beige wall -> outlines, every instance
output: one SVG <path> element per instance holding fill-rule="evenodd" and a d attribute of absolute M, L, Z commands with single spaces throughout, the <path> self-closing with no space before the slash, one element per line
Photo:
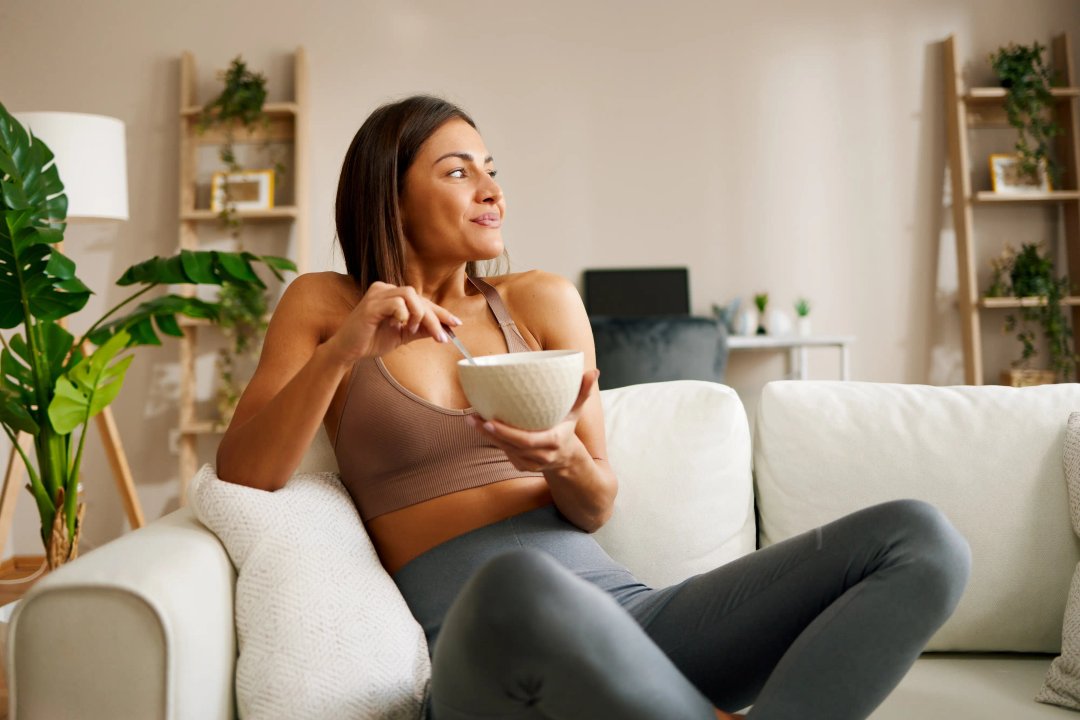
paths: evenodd
<path fill-rule="evenodd" d="M 110 284 L 130 262 L 173 251 L 176 242 L 178 56 L 185 48 L 196 53 L 203 102 L 214 89 L 214 74 L 238 53 L 269 74 L 274 97 L 289 95 L 288 56 L 298 44 L 307 48 L 311 62 L 312 230 L 315 269 L 341 267 L 333 249 L 332 202 L 341 158 L 356 128 L 377 103 L 417 91 L 441 93 L 470 109 L 496 158 L 510 205 L 505 233 L 516 269 L 544 268 L 578 281 L 584 267 L 689 265 L 694 312 L 707 313 L 711 303 L 768 289 L 776 305 L 789 310 L 797 295 L 812 298 L 815 331 L 857 335 L 852 374 L 861 381 L 927 382 L 937 313 L 934 303 L 944 154 L 940 39 L 955 32 L 971 79 L 987 82 L 986 53 L 1009 40 L 1028 42 L 1068 29 L 1080 43 L 1080 5 L 1073 0 L 824 0 L 775 0 L 757 3 L 668 1 L 426 2 L 172 2 L 38 0 L 0 3 L 0 100 L 11 110 L 69 110 L 113 115 L 127 122 L 131 218 L 120 226 L 72 228 L 66 248 L 97 295 L 86 314 L 93 317 L 124 296 Z M 146 512 L 151 519 L 176 506 L 176 460 L 166 440 L 175 423 L 176 344 L 140 352 L 115 409 Z M 87 458 L 88 545 L 97 545 L 121 533 L 126 525 L 97 444 Z M 785 372 L 780 356 L 738 356 L 731 360 L 729 379 L 751 407 L 761 384 Z M 1032 224 L 980 219 L 983 234 L 1018 241 L 1054 234 L 1053 215 L 1037 210 Z M 37 525 L 30 498 L 23 496 L 17 520 L 15 552 L 37 553 Z M 835 378 L 834 356 L 821 350 L 811 354 L 812 377 Z M 989 352 L 1007 360 L 1011 345 Z"/>

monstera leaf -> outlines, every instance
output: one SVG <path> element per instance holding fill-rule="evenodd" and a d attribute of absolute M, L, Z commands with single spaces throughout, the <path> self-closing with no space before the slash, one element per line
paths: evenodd
<path fill-rule="evenodd" d="M 204 301 L 197 298 L 174 295 L 166 295 L 142 303 L 127 315 L 95 329 L 88 335 L 88 339 L 96 345 L 101 345 L 117 332 L 126 331 L 130 336 L 130 345 L 162 345 L 157 332 L 176 337 L 180 337 L 184 334 L 176 319 L 178 314 L 201 319 L 217 319 L 217 304 Z"/>
<path fill-rule="evenodd" d="M 177 284 L 188 283 L 220 285 L 225 282 L 249 283 L 265 287 L 253 268 L 253 262 L 259 262 L 267 266 L 279 280 L 284 280 L 279 270 L 296 271 L 295 264 L 288 259 L 274 256 L 258 256 L 249 252 L 197 251 L 182 250 L 180 254 L 167 258 L 156 257 L 130 267 L 116 283 L 122 286 L 137 284 Z"/>
<path fill-rule="evenodd" d="M 120 331 L 90 355 L 84 358 L 57 380 L 54 395 L 48 409 L 48 417 L 54 429 L 61 434 L 68 434 L 97 414 L 115 399 L 122 385 L 126 371 L 135 356 L 129 355 L 113 363 L 114 357 L 128 346 L 129 336 Z"/>
<path fill-rule="evenodd" d="M 50 320 L 66 316 L 83 308 L 91 292 L 74 274 L 75 265 L 53 246 L 62 239 L 67 202 L 52 155 L 47 146 L 26 132 L 0 104 L 0 328 L 12 328 L 25 321 L 24 306 L 34 318 Z"/>

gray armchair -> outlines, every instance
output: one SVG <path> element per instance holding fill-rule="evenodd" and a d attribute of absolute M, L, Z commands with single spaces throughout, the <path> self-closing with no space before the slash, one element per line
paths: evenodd
<path fill-rule="evenodd" d="M 656 316 L 626 317 L 594 316 L 590 318 L 596 346 L 597 365 L 601 372 L 599 384 L 601 390 L 643 383 L 673 380 L 703 380 L 722 383 L 727 363 L 727 333 L 723 324 L 711 318 L 686 316 Z"/>

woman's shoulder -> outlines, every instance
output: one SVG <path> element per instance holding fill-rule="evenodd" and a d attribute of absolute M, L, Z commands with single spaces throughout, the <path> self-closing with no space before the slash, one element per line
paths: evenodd
<path fill-rule="evenodd" d="M 581 300 L 576 288 L 568 279 L 556 274 L 541 270 L 531 270 L 527 271 L 482 278 L 498 289 L 508 301 L 515 300 L 520 304 L 530 305 L 537 302 L 550 301 L 561 303 L 570 300 Z"/>
<path fill-rule="evenodd" d="M 333 334 L 342 318 L 350 312 L 362 296 L 350 275 L 330 271 L 304 273 L 297 276 L 287 287 L 273 315 L 289 325 L 302 325 L 317 329 L 319 336 Z"/>
<path fill-rule="evenodd" d="M 486 278 L 499 292 L 519 327 L 525 327 L 542 347 L 547 347 L 551 339 L 560 331 L 560 327 L 568 322 L 579 324 L 588 322 L 581 297 L 573 283 L 557 274 L 540 270 L 531 270 L 524 272 Z"/>
<path fill-rule="evenodd" d="M 346 306 L 351 309 L 360 299 L 361 294 L 351 276 L 333 271 L 323 271 L 321 272 L 310 272 L 299 275 L 288 285 L 282 300 L 305 305 L 315 304 L 325 309 L 329 306 Z"/>

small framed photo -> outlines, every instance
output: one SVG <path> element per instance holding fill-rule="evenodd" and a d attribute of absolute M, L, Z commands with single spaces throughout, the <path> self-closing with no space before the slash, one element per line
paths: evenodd
<path fill-rule="evenodd" d="M 211 185 L 211 211 L 218 212 L 223 211 L 227 203 L 239 211 L 271 209 L 274 205 L 274 170 L 253 170 L 234 173 L 220 172 L 213 173 Z"/>
<path fill-rule="evenodd" d="M 989 160 L 992 188 L 995 193 L 1010 194 L 1017 194 L 1047 192 L 1052 191 L 1052 185 L 1045 162 L 1040 165 L 1037 180 L 1020 172 L 1020 166 L 1018 156 L 1011 154 L 991 154 Z"/>

